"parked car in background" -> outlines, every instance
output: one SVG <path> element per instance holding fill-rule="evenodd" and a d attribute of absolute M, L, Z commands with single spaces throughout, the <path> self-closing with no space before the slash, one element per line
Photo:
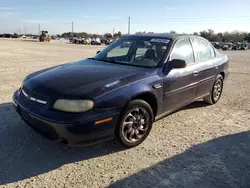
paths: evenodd
<path fill-rule="evenodd" d="M 101 41 L 100 38 L 93 38 L 91 41 L 91 45 L 101 45 Z"/>
<path fill-rule="evenodd" d="M 219 48 L 217 49 L 222 49 L 223 47 L 226 43 L 224 42 L 219 42 Z"/>
<path fill-rule="evenodd" d="M 222 50 L 226 51 L 227 50 L 232 50 L 233 44 L 231 43 L 225 43 L 222 48 Z"/>
<path fill-rule="evenodd" d="M 65 64 L 32 73 L 25 78 L 22 85 L 13 95 L 14 106 L 24 121 L 41 133 L 54 140 L 58 140 L 69 145 L 84 145 L 114 138 L 122 145 L 126 147 L 133 147 L 143 142 L 150 133 L 153 123 L 180 108 L 197 100 L 201 99 L 210 104 L 218 103 L 223 90 L 224 82 L 228 75 L 228 57 L 220 53 L 205 39 L 197 36 L 161 34 L 146 34 L 144 35 L 131 35 L 125 36 L 114 42 L 96 55 L 95 57 L 73 63 Z"/>
<path fill-rule="evenodd" d="M 13 35 L 11 34 L 3 34 L 3 38 L 13 38 Z"/>
<path fill-rule="evenodd" d="M 77 38 L 75 37 L 73 41 L 73 43 L 77 44 L 81 44 L 82 42 L 82 38 Z"/>
<path fill-rule="evenodd" d="M 113 39 L 108 39 L 105 41 L 105 45 L 110 45 L 113 41 Z"/>
<path fill-rule="evenodd" d="M 211 43 L 216 49 L 220 49 L 220 43 L 218 42 L 211 42 Z"/>
<path fill-rule="evenodd" d="M 234 42 L 232 48 L 232 50 L 240 50 L 241 48 L 242 43 L 240 42 Z"/>
<path fill-rule="evenodd" d="M 87 45 L 90 45 L 91 43 L 91 38 L 86 38 L 85 42 L 86 42 Z"/>
<path fill-rule="evenodd" d="M 82 44 L 86 45 L 87 43 L 86 39 L 84 38 L 83 37 L 80 44 Z"/>
<path fill-rule="evenodd" d="M 72 43 L 73 43 L 74 39 L 74 37 L 69 37 L 69 42 Z"/>
<path fill-rule="evenodd" d="M 105 44 L 107 40 L 107 39 L 102 38 L 101 40 L 100 38 L 101 44 Z"/>
<path fill-rule="evenodd" d="M 16 33 L 12 35 L 12 38 L 18 38 L 18 33 L 17 35 Z"/>
<path fill-rule="evenodd" d="M 34 35 L 30 38 L 35 39 L 39 39 L 39 36 L 38 35 Z"/>
<path fill-rule="evenodd" d="M 51 38 L 51 39 L 55 40 L 59 40 L 61 39 L 57 36 L 53 35 Z"/>
<path fill-rule="evenodd" d="M 71 38 L 70 41 L 71 42 L 77 44 L 89 44 L 89 41 L 88 40 L 84 38 L 80 38 L 74 37 L 75 38 Z"/>
<path fill-rule="evenodd" d="M 243 41 L 241 45 L 240 50 L 247 50 L 248 49 L 248 45 L 247 41 Z"/>

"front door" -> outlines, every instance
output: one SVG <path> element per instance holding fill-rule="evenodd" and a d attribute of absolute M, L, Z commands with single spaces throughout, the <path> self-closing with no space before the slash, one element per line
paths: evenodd
<path fill-rule="evenodd" d="M 180 59 L 185 60 L 187 64 L 186 68 L 168 70 L 165 74 L 163 81 L 164 87 L 163 108 L 164 112 L 168 112 L 184 105 L 190 102 L 195 99 L 196 95 L 196 87 L 198 82 L 197 75 L 197 65 L 195 62 L 194 52 L 189 37 L 184 39 L 178 40 L 175 44 L 170 56 L 169 61 L 173 59 Z"/>

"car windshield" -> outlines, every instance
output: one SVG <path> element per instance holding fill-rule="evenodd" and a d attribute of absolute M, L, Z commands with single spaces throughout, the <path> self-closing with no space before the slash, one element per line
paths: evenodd
<path fill-rule="evenodd" d="M 169 45 L 169 39 L 160 38 L 146 37 L 125 37 L 116 41 L 102 51 L 96 55 L 93 59 L 112 63 L 123 64 L 135 66 L 146 67 L 156 67 L 161 61 L 166 53 L 167 50 Z"/>

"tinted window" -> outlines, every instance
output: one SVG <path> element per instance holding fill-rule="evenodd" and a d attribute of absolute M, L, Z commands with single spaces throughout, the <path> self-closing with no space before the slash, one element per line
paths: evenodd
<path fill-rule="evenodd" d="M 177 41 L 177 42 L 174 47 L 172 51 L 171 57 L 171 61 L 173 59 L 178 59 L 185 60 L 187 64 L 191 64 L 194 63 L 194 55 L 192 47 L 190 42 L 189 39 L 184 39 Z"/>
<path fill-rule="evenodd" d="M 194 48 L 196 52 L 198 60 L 199 61 L 201 62 L 206 61 L 214 57 L 215 56 L 214 51 L 211 45 L 211 43 L 210 45 L 207 41 L 200 39 L 192 39 Z"/>

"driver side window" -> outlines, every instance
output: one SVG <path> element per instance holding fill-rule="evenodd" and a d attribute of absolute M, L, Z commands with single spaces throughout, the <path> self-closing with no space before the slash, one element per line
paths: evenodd
<path fill-rule="evenodd" d="M 186 39 L 183 39 L 179 40 L 176 42 L 171 54 L 170 59 L 170 60 L 177 59 L 185 60 L 187 64 L 187 65 L 192 64 L 195 62 L 193 49 L 190 41 L 187 37 Z"/>

